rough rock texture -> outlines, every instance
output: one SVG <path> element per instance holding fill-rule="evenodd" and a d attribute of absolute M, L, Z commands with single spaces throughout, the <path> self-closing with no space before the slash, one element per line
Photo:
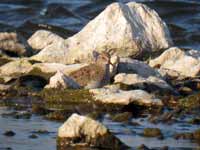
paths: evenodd
<path fill-rule="evenodd" d="M 180 49 L 176 47 L 174 47 L 167 50 L 157 58 L 150 61 L 149 64 L 151 66 L 155 68 L 160 68 L 160 70 L 165 70 L 166 73 L 170 76 L 180 76 L 191 77 L 195 77 L 199 75 L 200 73 L 200 52 L 195 50 L 183 51 Z"/>
<path fill-rule="evenodd" d="M 79 114 L 72 114 L 64 124 L 59 128 L 58 133 L 58 139 L 57 144 L 59 147 L 63 147 L 74 146 L 80 146 L 80 145 L 100 148 L 111 149 L 119 149 L 127 147 L 120 141 L 120 140 L 110 133 L 108 129 L 102 124 L 88 117 L 77 115 Z"/>
<path fill-rule="evenodd" d="M 4 80 L 5 82 L 9 81 L 9 80 L 14 78 L 15 79 L 23 75 L 23 74 L 27 74 L 32 68 L 32 64 L 26 59 L 19 59 L 15 61 L 12 61 L 0 67 L 0 77 L 5 79 Z"/>
<path fill-rule="evenodd" d="M 27 52 L 27 48 L 26 50 L 27 45 L 28 44 L 24 42 L 20 36 L 13 32 L 1 32 L 0 35 L 0 49 L 4 50 L 4 51 L 19 55 L 20 56 L 25 55 Z"/>
<path fill-rule="evenodd" d="M 131 103 L 136 103 L 140 105 L 163 105 L 162 101 L 161 100 L 156 98 L 152 95 L 142 90 L 136 90 L 124 91 L 119 89 L 115 87 L 103 87 L 105 88 L 96 89 L 92 89 L 91 88 L 90 93 L 94 95 L 93 96 L 96 101 L 107 104 L 112 104 L 127 105 Z"/>
<path fill-rule="evenodd" d="M 146 88 L 152 88 L 154 91 L 156 87 L 157 90 L 169 91 L 173 91 L 173 88 L 165 81 L 157 77 L 151 76 L 150 76 L 147 78 L 142 77 L 137 74 L 131 74 L 119 73 L 121 74 L 117 74 L 114 79 L 115 81 L 113 82 L 118 83 L 130 86 L 134 86 L 139 87 L 143 89 Z M 149 89 L 150 90 L 152 89 Z"/>
<path fill-rule="evenodd" d="M 63 41 L 65 40 L 61 37 L 49 31 L 43 30 L 39 30 L 35 32 L 28 40 L 29 45 L 34 49 L 36 50 L 40 50 L 48 46 L 49 45 L 50 45 L 59 41 Z"/>
<path fill-rule="evenodd" d="M 129 58 L 120 58 L 120 61 L 118 67 L 118 72 L 121 73 L 132 73 L 140 75 L 141 77 L 145 77 L 146 78 L 150 76 L 153 76 L 160 77 L 160 75 L 155 69 L 150 67 L 148 64 L 144 63 L 144 62 Z"/>
<path fill-rule="evenodd" d="M 54 76 L 50 78 L 49 84 L 46 86 L 44 87 L 47 88 L 51 88 L 64 89 L 68 88 L 73 89 L 77 89 L 81 87 L 72 79 L 66 76 L 60 71 L 58 71 Z"/>
<path fill-rule="evenodd" d="M 67 64 L 71 64 L 71 63 L 88 61 L 92 55 L 92 52 L 95 50 L 99 52 L 106 51 L 113 55 L 115 54 L 121 57 L 133 56 L 137 56 L 145 52 L 158 51 L 170 47 L 172 43 L 168 29 L 165 23 L 161 19 L 155 11 L 142 4 L 131 2 L 127 4 L 118 3 L 114 3 L 110 5 L 101 13 L 94 19 L 87 24 L 80 32 L 69 38 L 63 42 L 56 42 L 56 43 L 46 47 L 38 54 L 32 58 L 44 62 L 57 62 Z"/>

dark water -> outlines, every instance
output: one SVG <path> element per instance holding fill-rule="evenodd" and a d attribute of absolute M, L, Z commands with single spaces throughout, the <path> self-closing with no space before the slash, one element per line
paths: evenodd
<path fill-rule="evenodd" d="M 111 0 L 0 0 L 0 31 L 17 31 L 24 35 L 26 38 L 30 37 L 33 32 L 39 29 L 48 29 L 66 38 L 79 31 L 87 22 L 93 18 L 109 4 L 115 1 Z M 8 146 L 15 150 L 42 150 L 46 149 L 51 150 L 56 150 L 56 145 L 55 140 L 57 129 L 61 124 L 61 123 L 47 121 L 39 116 L 34 116 L 29 120 L 5 118 L 0 116 L 0 150 L 5 150 Z M 187 48 L 200 49 L 200 0 L 151 0 L 147 1 L 141 0 L 137 0 L 146 4 L 150 7 L 155 9 L 166 22 L 170 29 L 175 45 Z M 176 141 L 171 138 L 171 134 L 177 131 L 190 131 L 199 127 L 197 126 L 190 126 L 182 124 L 175 124 L 174 126 L 168 125 L 153 125 L 144 120 L 133 120 L 140 122 L 143 126 L 137 127 L 111 122 L 106 116 L 103 121 L 120 139 L 130 146 L 135 147 L 143 143 L 151 147 L 156 147 L 169 146 L 174 149 L 185 149 L 189 150 L 198 147 L 195 143 L 185 140 Z M 160 140 L 152 138 L 148 139 L 138 136 L 144 127 L 158 127 L 162 129 L 166 137 L 165 140 Z M 42 129 L 50 131 L 50 134 L 46 135 L 40 135 L 37 140 L 28 138 L 32 130 L 38 130 Z M 3 136 L 4 131 L 12 129 L 16 132 L 16 136 L 9 138 Z M 0 114 L 7 112 L 6 108 L 0 108 Z M 128 0 L 121 0 L 121 2 L 128 2 Z"/>

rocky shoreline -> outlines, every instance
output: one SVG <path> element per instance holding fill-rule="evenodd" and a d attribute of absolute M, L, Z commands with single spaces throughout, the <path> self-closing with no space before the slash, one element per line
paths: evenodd
<path fill-rule="evenodd" d="M 94 120 L 99 120 L 101 115 L 110 114 L 114 121 L 127 122 L 132 119 L 137 109 L 142 109 L 139 111 L 148 111 L 150 115 L 149 122 L 156 124 L 160 122 L 165 123 L 171 123 L 175 122 L 185 115 L 192 114 L 197 121 L 200 113 L 200 98 L 199 94 L 200 84 L 200 52 L 197 50 L 186 50 L 176 47 L 173 43 L 168 28 L 155 11 L 143 4 L 131 2 L 127 4 L 115 3 L 108 6 L 105 10 L 92 20 L 78 33 L 69 38 L 65 39 L 56 34 L 49 31 L 40 30 L 33 34 L 27 41 L 16 33 L 0 33 L 0 106 L 6 106 L 31 108 L 33 113 L 44 115 L 47 119 L 63 121 L 68 120 L 59 128 L 57 144 L 59 148 L 63 149 L 69 146 L 88 147 L 114 149 L 125 149 L 129 146 L 125 145 L 102 124 Z M 192 133 L 178 133 L 174 135 L 177 139 L 181 138 L 194 140 L 198 143 L 200 139 L 200 133 L 198 129 Z M 145 129 L 143 135 L 147 137 L 155 137 L 164 138 L 162 132 L 158 129 L 150 129 Z M 140 149 L 149 149 L 144 146 Z"/>

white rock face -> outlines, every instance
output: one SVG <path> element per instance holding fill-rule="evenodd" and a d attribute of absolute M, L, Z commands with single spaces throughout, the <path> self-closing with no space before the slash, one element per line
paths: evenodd
<path fill-rule="evenodd" d="M 113 149 L 119 149 L 123 147 L 121 146 L 125 146 L 125 145 L 121 143 L 121 141 L 111 134 L 109 130 L 102 124 L 101 123 L 90 118 L 89 117 L 81 116 L 77 114 L 72 114 L 64 124 L 59 128 L 58 132 L 58 136 L 60 139 L 60 143 L 56 143 L 59 145 L 61 145 L 61 147 L 67 146 L 69 149 L 69 146 L 79 145 L 80 146 L 81 144 L 85 146 L 90 146 L 95 147 Z M 81 143 L 73 142 L 77 140 L 75 139 L 82 139 L 80 140 L 82 141 L 78 140 L 83 143 Z M 62 140 L 63 138 L 63 142 L 62 144 Z"/>
<path fill-rule="evenodd" d="M 143 88 L 147 85 L 149 86 L 153 85 L 151 86 L 155 86 L 159 89 L 157 90 L 161 89 L 171 91 L 173 91 L 173 88 L 165 81 L 157 77 L 151 76 L 150 76 L 147 78 L 142 77 L 137 74 L 131 74 L 119 73 L 121 74 L 117 74 L 114 79 L 115 81 L 113 82 L 117 83 L 121 83 L 127 85 L 139 86 L 139 87 Z"/>
<path fill-rule="evenodd" d="M 106 104 L 112 104 L 127 105 L 133 102 L 135 102 L 141 105 L 163 105 L 162 101 L 161 100 L 156 98 L 152 95 L 142 90 L 137 90 L 125 91 L 115 88 L 110 88 L 104 87 L 106 88 L 95 89 L 91 89 L 90 91 L 93 95 L 95 100 Z"/>
<path fill-rule="evenodd" d="M 151 67 L 147 64 L 141 61 L 135 60 L 136 59 L 126 58 L 120 58 L 120 62 L 118 66 L 118 72 L 121 73 L 126 73 L 130 74 L 130 73 L 134 74 L 138 74 L 139 76 L 147 78 L 147 77 L 152 76 L 160 77 L 160 75 L 155 69 Z"/>
<path fill-rule="evenodd" d="M 61 37 L 49 31 L 43 30 L 39 30 L 37 31 L 28 39 L 28 43 L 33 49 L 40 50 L 46 47 L 47 47 L 47 46 L 60 41 L 64 41 L 65 40 Z"/>
<path fill-rule="evenodd" d="M 50 81 L 48 85 L 44 87 L 46 88 L 50 88 L 65 89 L 69 88 L 72 89 L 77 89 L 81 87 L 74 81 L 74 80 L 69 77 L 65 76 L 62 72 L 58 71 L 54 76 L 50 78 Z"/>
<path fill-rule="evenodd" d="M 142 4 L 131 2 L 127 4 L 118 3 L 114 3 L 110 5 L 101 13 L 94 19 L 87 24 L 80 32 L 69 38 L 64 42 L 59 43 L 55 42 L 55 43 L 49 46 L 44 48 L 41 52 L 33 57 L 35 59 L 44 62 L 57 62 L 67 64 L 71 64 L 71 63 L 88 61 L 92 55 L 93 50 L 100 52 L 105 51 L 117 55 L 121 57 L 136 56 L 141 54 L 144 52 L 158 51 L 161 49 L 165 49 L 171 46 L 172 42 L 168 29 L 166 25 L 161 19 L 155 11 Z"/>
<path fill-rule="evenodd" d="M 160 69 L 162 73 L 164 72 L 169 75 L 172 76 L 176 76 L 195 77 L 199 75 L 200 71 L 200 52 L 196 50 L 183 51 L 180 49 L 176 47 L 174 47 L 165 51 L 162 55 L 157 58 L 150 61 L 149 64 L 151 66 L 155 68 L 160 68 Z"/>

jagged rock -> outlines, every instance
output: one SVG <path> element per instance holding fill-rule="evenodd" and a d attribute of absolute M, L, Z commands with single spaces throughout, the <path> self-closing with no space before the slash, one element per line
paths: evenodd
<path fill-rule="evenodd" d="M 28 47 L 28 46 L 24 39 L 18 35 L 16 34 L 18 33 L 10 32 L 11 33 L 7 32 L 1 32 L 0 35 L 0 49 L 1 49 L 9 53 L 16 54 L 20 56 L 27 55 L 28 52 L 26 48 Z"/>
<path fill-rule="evenodd" d="M 75 89 L 81 88 L 80 87 L 74 80 L 69 77 L 65 76 L 62 72 L 58 71 L 54 76 L 50 78 L 50 81 L 48 85 L 44 87 L 47 88 L 53 88 L 64 89 L 68 88 Z"/>
<path fill-rule="evenodd" d="M 147 64 L 141 61 L 129 58 L 120 58 L 120 61 L 118 67 L 118 72 L 121 73 L 132 73 L 140 75 L 141 77 L 148 78 L 149 76 L 153 76 L 160 77 L 161 75 L 153 68 L 152 68 Z"/>
<path fill-rule="evenodd" d="M 121 74 L 117 74 L 114 79 L 115 81 L 113 82 L 118 83 L 124 85 L 131 86 L 140 87 L 138 88 L 145 89 L 152 92 L 156 90 L 166 92 L 172 92 L 174 91 L 172 87 L 165 81 L 160 78 L 152 76 L 150 76 L 147 78 L 145 78 L 137 74 L 131 74 L 119 73 Z"/>
<path fill-rule="evenodd" d="M 152 67 L 161 69 L 162 75 L 164 71 L 167 75 L 174 77 L 184 76 L 185 77 L 195 77 L 199 75 L 200 71 L 200 52 L 195 50 L 184 51 L 176 47 L 174 47 L 167 50 L 157 58 L 156 59 L 150 60 L 149 65 Z"/>
<path fill-rule="evenodd" d="M 110 87 L 106 87 L 97 89 L 92 89 L 88 91 L 94 96 L 95 101 L 100 102 L 106 104 L 110 104 L 127 105 L 133 103 L 135 103 L 141 105 L 149 106 L 150 105 L 163 105 L 162 101 L 154 96 L 150 94 L 145 91 L 141 90 L 134 90 L 126 91 L 118 89 L 119 88 L 114 86 Z"/>
<path fill-rule="evenodd" d="M 131 2 L 127 4 L 118 3 L 114 3 L 110 5 L 101 13 L 93 20 L 88 23 L 80 32 L 62 42 L 56 42 L 53 44 L 46 47 L 36 55 L 31 58 L 44 62 L 56 62 L 60 63 L 69 64 L 77 62 L 84 62 L 90 60 L 92 56 L 92 52 L 95 50 L 99 52 L 105 51 L 122 57 L 132 56 L 136 56 L 140 55 L 145 52 L 159 51 L 159 50 L 168 48 L 172 45 L 172 41 L 167 27 L 165 23 L 161 19 L 155 11 L 142 4 Z"/>
<path fill-rule="evenodd" d="M 5 54 L 5 52 L 4 54 L 2 50 L 0 50 L 0 66 L 1 66 L 7 63 L 16 59 L 17 58 L 10 57 Z"/>
<path fill-rule="evenodd" d="M 118 138 L 111 134 L 109 130 L 102 124 L 88 117 L 77 115 L 79 114 L 72 114 L 64 124 L 59 128 L 58 133 L 58 138 L 57 143 L 58 147 L 65 147 L 69 148 L 71 146 L 82 146 L 89 147 L 87 146 L 93 147 L 107 149 L 114 149 L 119 150 L 125 148 L 127 148 L 127 146 L 121 142 Z"/>
<path fill-rule="evenodd" d="M 28 40 L 29 45 L 34 49 L 36 50 L 40 50 L 46 47 L 47 47 L 47 46 L 60 41 L 64 41 L 65 40 L 61 37 L 49 31 L 45 30 L 39 30 L 35 32 Z"/>

